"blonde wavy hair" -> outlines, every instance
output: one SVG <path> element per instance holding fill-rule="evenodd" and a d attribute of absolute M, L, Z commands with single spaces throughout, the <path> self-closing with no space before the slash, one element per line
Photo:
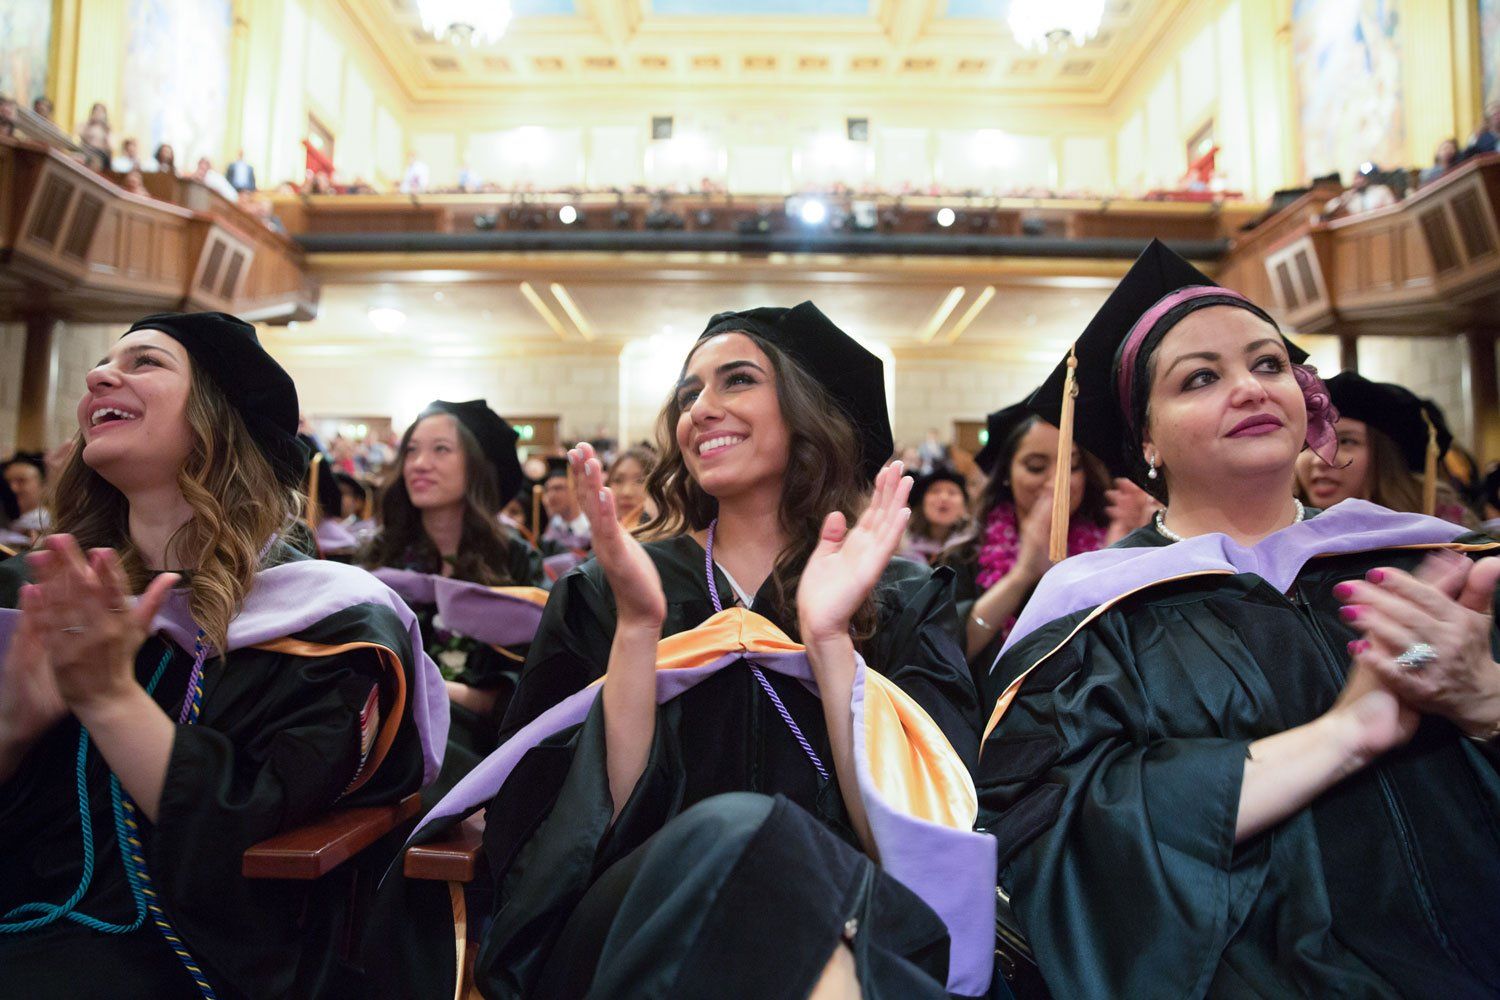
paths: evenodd
<path fill-rule="evenodd" d="M 192 618 L 221 657 L 227 647 L 227 631 L 253 584 L 263 550 L 304 508 L 300 493 L 278 480 L 268 459 L 252 439 L 242 418 L 212 381 L 192 368 L 185 416 L 194 437 L 192 450 L 177 474 L 177 487 L 194 514 L 173 536 L 167 545 L 191 570 L 188 580 Z M 108 547 L 117 550 L 134 594 L 143 591 L 151 576 L 128 532 L 129 506 L 123 494 L 83 461 L 81 430 L 68 459 L 52 488 L 53 532 L 73 534 L 82 548 Z"/>

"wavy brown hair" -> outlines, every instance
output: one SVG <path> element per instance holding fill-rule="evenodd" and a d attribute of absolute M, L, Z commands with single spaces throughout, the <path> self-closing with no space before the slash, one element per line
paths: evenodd
<path fill-rule="evenodd" d="M 403 435 L 377 502 L 380 529 L 359 560 L 366 568 L 395 567 L 436 574 L 442 571 L 443 558 L 423 528 L 421 511 L 413 505 L 404 482 L 403 468 L 410 440 L 418 425 L 431 416 L 446 416 L 452 418 L 465 462 L 464 512 L 458 550 L 453 563 L 453 578 L 493 586 L 516 584 L 509 571 L 511 542 L 497 518 L 504 504 L 501 497 L 498 476 L 472 433 L 453 415 L 444 410 L 434 409 L 420 413 Z"/>
<path fill-rule="evenodd" d="M 851 527 L 869 500 L 869 485 L 862 479 L 858 464 L 858 439 L 853 424 L 823 388 L 804 369 L 773 344 L 750 331 L 737 331 L 750 338 L 767 356 L 773 367 L 780 413 L 788 429 L 789 451 L 778 514 L 787 545 L 778 555 L 772 571 L 772 599 L 777 617 L 797 640 L 796 592 L 807 561 L 818 543 L 824 518 L 834 510 L 842 511 Z M 647 479 L 647 491 L 658 513 L 636 531 L 643 538 L 664 538 L 707 528 L 718 514 L 718 502 L 691 477 L 675 435 L 682 412 L 674 390 L 657 420 L 657 445 L 660 457 Z M 869 595 L 852 617 L 852 634 L 857 645 L 874 634 L 877 608 Z"/>
<path fill-rule="evenodd" d="M 177 474 L 177 486 L 193 514 L 170 538 L 167 547 L 188 569 L 189 605 L 195 622 L 221 657 L 227 645 L 227 631 L 254 582 L 263 551 L 301 511 L 304 500 L 296 490 L 279 481 L 268 459 L 254 442 L 241 417 L 211 380 L 192 367 L 185 416 L 194 438 L 191 452 Z M 129 505 L 123 494 L 83 461 L 81 431 L 52 491 L 53 532 L 73 534 L 82 548 L 109 547 L 118 551 L 133 594 L 142 592 L 152 576 L 130 536 L 128 527 Z"/>

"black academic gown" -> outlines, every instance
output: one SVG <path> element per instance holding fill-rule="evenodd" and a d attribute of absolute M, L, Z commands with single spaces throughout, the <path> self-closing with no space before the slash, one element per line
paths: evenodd
<path fill-rule="evenodd" d="M 602 702 L 596 702 L 587 720 L 530 750 L 487 809 L 485 855 L 496 903 L 475 964 L 476 981 L 485 997 L 556 996 L 595 996 L 803 996 L 848 928 L 867 997 L 942 995 L 948 939 L 943 924 L 921 900 L 866 859 L 849 824 L 836 776 L 824 783 L 747 666 L 732 665 L 659 708 L 650 762 L 616 822 L 605 769 Z M 968 670 L 951 637 L 953 611 L 948 573 L 894 559 L 876 591 L 880 627 L 863 652 L 868 662 L 923 706 L 965 762 L 972 765 L 978 741 L 978 708 Z M 604 673 L 616 621 L 612 595 L 599 565 L 590 561 L 556 582 L 505 725 L 511 733 Z M 647 543 L 669 603 L 663 636 L 694 628 L 715 614 L 704 574 L 705 551 L 689 536 Z M 832 755 L 819 700 L 794 680 L 767 670 L 764 674 L 831 773 Z M 414 976 L 437 997 L 452 979 L 433 981 L 452 965 L 451 947 L 431 952 Z M 439 885 L 425 904 L 412 904 L 426 919 L 439 913 Z M 389 996 L 420 987 L 393 979 Z M 721 597 L 735 593 L 720 571 L 716 582 Z M 766 606 L 770 582 L 751 607 Z"/>
<path fill-rule="evenodd" d="M 382 663 L 370 649 L 302 657 L 248 648 L 205 662 L 201 719 L 176 730 L 156 823 L 141 818 L 145 857 L 164 909 L 219 998 L 324 997 L 357 994 L 337 956 L 348 889 L 338 881 L 252 881 L 241 876 L 241 855 L 257 842 L 315 818 L 336 803 L 347 806 L 392 803 L 419 789 L 424 765 L 413 716 L 407 711 L 381 764 L 358 788 L 340 798 L 359 772 L 369 733 L 361 728 L 361 712 L 378 688 L 383 720 L 392 710 Z M 0 997 L 119 1000 L 198 997 L 198 989 L 149 917 L 129 935 L 104 934 L 66 920 L 22 934 L 0 934 Z M 80 725 L 70 716 L 40 738 L 0 795 L 0 915 L 26 902 L 62 903 L 80 883 L 82 848 L 75 771 Z M 96 850 L 92 883 L 76 910 L 106 921 L 129 924 L 135 908 L 116 839 L 106 762 L 91 743 L 85 769 Z M 389 610 L 365 605 L 345 609 L 291 637 L 324 646 L 371 640 L 399 653 L 412 691 L 412 657 L 406 630 Z M 153 699 L 176 720 L 194 656 L 157 636 L 145 642 L 136 660 L 136 679 L 145 686 L 165 654 L 171 657 Z M 25 565 L 16 558 L 0 564 L 0 605 L 14 608 Z"/>
<path fill-rule="evenodd" d="M 1341 621 L 1332 588 L 1379 565 L 1413 569 L 1426 553 L 1391 549 L 1312 559 L 1285 594 L 1251 573 L 1165 582 L 1120 600 L 1074 634 L 1089 609 L 1055 620 L 1021 639 L 998 664 L 1000 687 L 1040 660 L 984 746 L 977 774 L 981 822 L 999 841 L 1000 878 L 1054 995 L 1062 997 L 1500 996 L 1500 784 L 1497 749 L 1465 739 L 1444 719 L 1424 717 L 1415 739 L 1315 798 L 1312 805 L 1242 845 L 1233 842 L 1244 763 L 1250 742 L 1312 721 L 1331 707 L 1344 685 L 1353 630 Z M 1167 544 L 1149 527 L 1119 543 L 1126 546 Z"/>
<path fill-rule="evenodd" d="M 468 637 L 446 634 L 436 627 L 436 604 L 416 604 L 411 607 L 417 617 L 428 655 L 437 663 L 445 678 L 482 690 L 497 692 L 494 714 L 484 716 L 456 703 L 450 703 L 450 729 L 443 767 L 437 779 L 424 792 L 424 800 L 432 804 L 497 746 L 496 734 L 519 678 L 528 647 L 522 645 L 501 650 Z M 539 551 L 515 533 L 505 528 L 509 544 L 505 573 L 510 585 L 549 588 Z M 393 568 L 432 573 L 434 568 L 410 562 Z"/>

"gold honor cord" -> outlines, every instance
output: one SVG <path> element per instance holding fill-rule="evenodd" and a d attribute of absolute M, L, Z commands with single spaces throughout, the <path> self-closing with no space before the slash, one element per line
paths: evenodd
<path fill-rule="evenodd" d="M 1058 447 L 1054 475 L 1054 488 L 1049 541 L 1049 556 L 1053 564 L 1066 558 L 1070 522 L 1072 465 L 1071 460 L 1075 403 L 1077 394 L 1076 373 L 1077 364 L 1076 347 L 1072 347 L 1068 356 L 1060 410 Z"/>

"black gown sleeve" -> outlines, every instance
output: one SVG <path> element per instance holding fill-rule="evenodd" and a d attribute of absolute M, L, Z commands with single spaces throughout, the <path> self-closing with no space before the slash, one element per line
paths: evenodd
<path fill-rule="evenodd" d="M 1107 613 L 1068 639 L 1077 615 L 1038 630 L 1007 653 L 1008 668 L 1015 674 L 1061 644 L 1026 680 L 1006 713 L 985 742 L 977 773 L 981 825 L 996 837 L 1002 883 L 1054 996 L 1203 996 L 1226 945 L 1249 911 L 1268 868 L 1263 842 L 1236 852 L 1235 829 L 1248 739 L 1171 736 L 1169 693 L 1148 700 L 1124 617 Z"/>
<path fill-rule="evenodd" d="M 531 644 L 518 684 L 501 724 L 498 737 L 501 744 L 548 709 L 604 674 L 614 633 L 614 614 L 603 585 L 589 567 L 576 568 L 555 582 L 536 635 Z"/>
<path fill-rule="evenodd" d="M 533 586 L 546 590 L 552 586 L 543 569 L 542 554 L 533 546 L 518 534 L 512 531 L 509 536 L 510 544 L 510 560 L 507 568 L 511 581 L 518 586 Z"/>
<path fill-rule="evenodd" d="M 863 654 L 868 664 L 911 696 L 940 727 L 951 745 L 972 772 L 978 756 L 982 720 L 979 701 L 961 647 L 952 635 L 956 629 L 952 571 L 944 567 L 934 570 L 903 560 L 894 560 L 876 594 L 881 622 Z"/>

